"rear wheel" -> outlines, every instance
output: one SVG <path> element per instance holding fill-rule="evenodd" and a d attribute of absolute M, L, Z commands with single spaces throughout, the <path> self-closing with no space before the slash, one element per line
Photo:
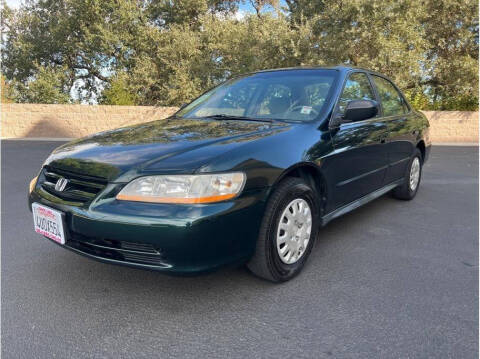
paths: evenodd
<path fill-rule="evenodd" d="M 311 251 L 317 231 L 317 204 L 314 191 L 302 180 L 298 178 L 288 178 L 282 181 L 270 198 L 263 218 L 255 253 L 247 265 L 251 272 L 260 277 L 275 282 L 279 282 L 291 279 L 301 271 Z"/>
<path fill-rule="evenodd" d="M 410 161 L 406 171 L 403 184 L 393 190 L 393 197 L 403 200 L 410 200 L 414 198 L 418 190 L 420 183 L 421 179 L 423 159 L 420 150 L 417 148 L 413 156 Z"/>

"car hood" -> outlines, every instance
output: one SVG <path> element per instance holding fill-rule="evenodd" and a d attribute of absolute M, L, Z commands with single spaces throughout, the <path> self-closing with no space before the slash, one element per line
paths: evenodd
<path fill-rule="evenodd" d="M 181 158 L 185 158 L 185 153 L 191 151 L 193 157 L 196 150 L 210 146 L 212 151 L 202 152 L 204 156 L 201 161 L 205 162 L 226 150 L 225 146 L 218 146 L 222 144 L 232 144 L 255 140 L 261 137 L 269 136 L 288 125 L 278 122 L 273 123 L 235 120 L 200 120 L 171 118 L 99 133 L 88 137 L 70 142 L 56 149 L 44 163 L 48 166 L 86 175 L 104 178 L 110 181 L 114 181 L 127 171 L 147 170 L 162 160 L 168 160 L 172 164 L 172 157 L 182 154 Z M 182 168 L 182 163 L 176 163 L 175 167 L 177 171 L 180 169 L 185 172 L 193 171 L 197 168 Z"/>

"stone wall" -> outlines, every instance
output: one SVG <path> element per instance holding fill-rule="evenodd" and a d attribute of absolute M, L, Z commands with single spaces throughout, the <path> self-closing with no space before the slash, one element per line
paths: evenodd
<path fill-rule="evenodd" d="M 479 139 L 479 112 L 467 111 L 425 111 L 423 112 L 429 120 L 431 126 L 430 131 L 430 137 L 433 143 L 478 143 Z"/>
<path fill-rule="evenodd" d="M 26 137 L 41 138 L 74 138 L 81 137 L 106 130 L 133 124 L 162 119 L 175 112 L 177 108 L 171 107 L 130 106 L 66 105 L 23 104 L 1 104 L 1 138 L 22 138 Z"/>
<path fill-rule="evenodd" d="M 98 132 L 123 126 L 165 118 L 176 111 L 176 107 L 129 106 L 77 105 L 14 104 L 1 104 L 1 138 L 77 138 Z M 431 126 L 430 134 L 433 143 L 478 143 L 478 133 L 479 129 L 478 112 L 456 111 L 426 111 L 425 114 L 429 119 Z"/>

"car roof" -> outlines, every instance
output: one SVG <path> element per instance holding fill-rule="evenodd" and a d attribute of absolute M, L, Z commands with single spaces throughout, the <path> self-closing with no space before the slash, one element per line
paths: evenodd
<path fill-rule="evenodd" d="M 365 71 L 373 74 L 377 74 L 384 77 L 384 75 L 371 70 L 358 67 L 343 65 L 339 65 L 335 66 L 306 66 L 288 67 L 284 68 L 268 69 L 251 72 L 251 74 L 259 73 L 272 72 L 288 71 L 303 70 L 336 70 L 345 73 L 354 70 Z"/>

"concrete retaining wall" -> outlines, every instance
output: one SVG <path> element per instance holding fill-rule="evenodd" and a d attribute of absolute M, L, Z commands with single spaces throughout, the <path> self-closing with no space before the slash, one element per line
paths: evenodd
<path fill-rule="evenodd" d="M 130 106 L 73 105 L 18 104 L 1 104 L 1 138 L 75 138 L 118 127 L 165 118 L 176 111 L 176 107 Z M 479 137 L 479 131 L 478 112 L 456 111 L 426 111 L 425 114 L 429 119 L 431 126 L 430 134 L 433 143 L 478 143 Z"/>

